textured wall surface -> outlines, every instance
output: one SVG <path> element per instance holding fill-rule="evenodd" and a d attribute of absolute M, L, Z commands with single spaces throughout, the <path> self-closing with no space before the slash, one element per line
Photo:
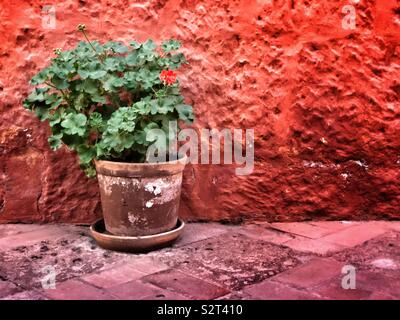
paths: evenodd
<path fill-rule="evenodd" d="M 89 180 L 79 170 L 75 155 L 64 149 L 52 153 L 47 145 L 48 125 L 40 122 L 22 108 L 22 100 L 29 90 L 28 80 L 53 57 L 52 48 L 71 49 L 82 36 L 75 31 L 77 23 L 86 23 L 91 38 L 101 40 L 160 39 L 174 37 L 182 40 L 190 64 L 180 76 L 187 102 L 193 104 L 197 118 L 196 127 L 219 128 L 255 128 L 255 169 L 250 176 L 236 176 L 232 167 L 221 165 L 194 165 L 186 168 L 181 210 L 182 216 L 192 219 L 238 221 L 245 219 L 279 220 L 400 218 L 400 1 L 392 0 L 226 0 L 222 1 L 158 0 L 145 1 L 77 0 L 58 1 L 20 0 L 0 2 L 0 221 L 52 221 L 89 222 L 101 214 L 97 182 Z M 342 27 L 344 5 L 350 4 L 356 9 L 356 28 L 351 30 Z M 56 29 L 46 29 L 46 15 L 42 5 L 55 5 L 56 13 Z"/>

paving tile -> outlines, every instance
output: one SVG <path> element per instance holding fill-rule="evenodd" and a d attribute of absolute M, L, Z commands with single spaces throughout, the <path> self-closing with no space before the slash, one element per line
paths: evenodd
<path fill-rule="evenodd" d="M 339 231 L 359 224 L 359 222 L 349 221 L 310 221 L 309 224 L 322 228 L 327 229 L 333 232 Z"/>
<path fill-rule="evenodd" d="M 116 266 L 116 267 L 99 272 L 90 274 L 81 278 L 82 280 L 100 288 L 108 288 L 138 279 L 146 275 L 127 264 Z"/>
<path fill-rule="evenodd" d="M 361 289 L 368 290 L 374 292 L 379 292 L 383 294 L 387 294 L 394 297 L 398 299 L 400 298 L 400 277 L 395 277 L 389 276 L 383 273 L 379 273 L 367 271 L 360 271 L 356 273 L 356 287 Z"/>
<path fill-rule="evenodd" d="M 142 279 L 143 281 L 148 282 L 165 289 L 177 292 L 195 299 L 207 299 L 214 299 L 221 296 L 226 295 L 229 291 L 224 288 L 211 283 L 192 276 L 188 275 L 184 273 L 173 269 L 169 269 L 152 275 L 147 276 Z"/>
<path fill-rule="evenodd" d="M 59 239 L 65 236 L 65 232 L 57 226 L 48 226 L 45 228 L 40 228 L 38 230 L 16 234 L 4 238 L 0 238 L 0 251 L 5 251 L 14 248 L 22 246 L 27 246 L 35 244 L 45 240 L 54 240 Z"/>
<path fill-rule="evenodd" d="M 386 230 L 391 230 L 400 232 L 400 221 L 374 221 L 372 222 L 364 222 L 364 224 L 372 224 L 377 225 L 381 227 L 388 229 Z"/>
<path fill-rule="evenodd" d="M 290 247 L 291 249 L 303 252 L 307 252 L 316 254 L 321 255 L 325 255 L 332 252 L 336 252 L 345 249 L 345 247 L 335 244 L 327 242 L 322 241 L 318 239 L 296 238 L 284 243 L 284 246 Z"/>
<path fill-rule="evenodd" d="M 344 289 L 341 284 L 342 278 L 338 277 L 316 288 L 312 289 L 313 292 L 319 295 L 325 299 L 336 300 L 364 300 L 370 297 L 372 293 L 372 291 L 360 288 L 350 289 Z"/>
<path fill-rule="evenodd" d="M 270 227 L 270 223 L 258 223 L 233 227 L 212 223 L 188 224 L 183 237 L 174 246 L 146 254 L 125 254 L 112 252 L 101 249 L 87 235 L 87 228 L 63 225 L 0 225 L 0 275 L 8 280 L 0 282 L 0 299 L 14 300 L 67 299 L 206 299 L 369 299 L 400 299 L 400 280 L 398 276 L 400 263 L 400 221 L 341 222 L 337 221 L 317 221 L 304 223 L 295 223 L 290 231 L 279 231 Z M 356 290 L 345 290 L 340 287 L 341 269 L 346 263 L 356 266 Z M 41 290 L 40 280 L 43 276 L 41 269 L 47 265 L 54 265 L 57 271 L 57 290 Z M 331 258 L 315 258 L 315 255 L 329 255 Z M 29 291 L 21 291 L 21 286 L 26 287 Z"/>
<path fill-rule="evenodd" d="M 388 227 L 394 230 L 395 231 L 396 231 L 400 232 L 400 221 L 393 221 L 388 223 Z"/>
<path fill-rule="evenodd" d="M 242 234 L 252 239 L 265 241 L 279 245 L 287 242 L 295 238 L 289 234 L 282 232 L 269 228 L 264 227 L 259 225 L 246 225 L 239 229 L 238 233 Z"/>
<path fill-rule="evenodd" d="M 295 267 L 307 261 L 312 257 L 310 254 L 298 252 L 289 248 L 259 240 L 251 239 L 241 234 L 227 233 L 214 238 L 191 244 L 193 245 L 181 247 L 159 255 L 158 257 L 172 268 L 178 269 L 199 279 L 206 279 L 209 281 L 234 290 L 239 290 L 244 286 L 260 281 Z"/>
<path fill-rule="evenodd" d="M 0 274 L 15 283 L 28 289 L 35 288 L 41 288 L 41 281 L 49 267 L 54 267 L 56 274 L 56 282 L 62 282 L 75 277 L 81 277 L 117 265 L 121 264 L 131 255 L 115 252 L 107 251 L 98 247 L 94 242 L 94 240 L 84 235 L 74 234 L 70 234 L 59 239 L 55 239 L 44 240 L 31 246 L 20 246 L 6 251 L 0 252 Z"/>
<path fill-rule="evenodd" d="M 40 229 L 44 229 L 48 226 L 46 225 L 30 224 L 0 224 L 0 239 L 3 239 L 7 237 L 13 236 L 24 233 L 34 231 Z"/>
<path fill-rule="evenodd" d="M 275 282 L 276 281 L 283 283 L 290 284 L 296 287 L 303 288 L 310 288 L 321 284 L 341 274 L 342 263 L 336 261 L 332 259 L 324 258 L 316 258 L 305 264 L 280 274 L 272 278 Z"/>
<path fill-rule="evenodd" d="M 230 293 L 229 293 L 226 295 L 217 298 L 214 300 L 252 300 L 253 298 L 248 294 L 242 291 L 234 291 Z"/>
<path fill-rule="evenodd" d="M 19 288 L 14 284 L 8 281 L 4 281 L 0 280 L 0 298 L 17 293 L 19 291 L 21 291 L 21 289 Z"/>
<path fill-rule="evenodd" d="M 60 300 L 112 300 L 116 298 L 113 296 L 95 287 L 75 279 L 73 279 L 57 284 L 56 289 L 41 289 L 40 293 L 51 299 Z"/>
<path fill-rule="evenodd" d="M 375 292 L 371 294 L 366 300 L 399 300 L 397 299 L 391 295 L 386 293 L 379 292 Z"/>
<path fill-rule="evenodd" d="M 175 242 L 174 247 L 178 247 L 206 239 L 218 236 L 229 231 L 229 227 L 220 224 L 214 223 L 191 223 L 186 225 L 185 229 L 181 237 Z"/>
<path fill-rule="evenodd" d="M 328 229 L 309 224 L 310 223 L 304 222 L 293 222 L 289 223 L 272 223 L 271 226 L 272 228 L 293 234 L 298 235 L 309 238 L 316 239 L 320 238 L 331 233 L 332 233 L 332 231 Z"/>
<path fill-rule="evenodd" d="M 257 225 L 261 227 L 268 228 L 272 227 L 271 226 L 271 223 L 266 221 L 253 221 L 251 224 Z"/>
<path fill-rule="evenodd" d="M 348 247 L 353 247 L 357 245 L 361 244 L 384 233 L 388 231 L 378 224 L 373 223 L 367 224 L 360 224 L 350 228 L 345 229 L 321 238 L 322 241 L 333 243 Z"/>
<path fill-rule="evenodd" d="M 149 255 L 136 255 L 138 256 L 134 256 L 130 257 L 127 261 L 127 264 L 133 268 L 145 274 L 146 275 L 154 273 L 165 270 L 169 268 L 169 266 L 161 262 L 160 260 L 153 256 Z"/>
<path fill-rule="evenodd" d="M 187 300 L 188 298 L 178 293 L 163 289 L 153 285 L 149 283 L 144 283 L 138 280 L 136 280 L 109 288 L 107 291 L 108 292 L 119 299 L 124 300 Z"/>
<path fill-rule="evenodd" d="M 49 300 L 45 296 L 35 291 L 24 291 L 11 295 L 10 295 L 0 299 L 1 300 Z"/>
<path fill-rule="evenodd" d="M 243 290 L 244 293 L 249 295 L 252 299 L 267 300 L 312 300 L 321 298 L 317 295 L 303 290 L 299 290 L 291 287 L 285 284 L 269 280 L 246 287 Z"/>

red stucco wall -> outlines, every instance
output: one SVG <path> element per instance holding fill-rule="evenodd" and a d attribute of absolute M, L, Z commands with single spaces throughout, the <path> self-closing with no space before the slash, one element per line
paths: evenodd
<path fill-rule="evenodd" d="M 90 181 L 80 172 L 74 155 L 65 149 L 52 153 L 47 145 L 48 128 L 23 109 L 21 103 L 28 90 L 28 80 L 53 57 L 52 49 L 58 47 L 66 49 L 75 45 L 80 36 L 75 30 L 77 23 L 86 23 L 91 37 L 103 40 L 158 39 L 174 37 L 182 40 L 190 64 L 181 76 L 187 102 L 194 105 L 198 127 L 255 129 L 255 169 L 251 176 L 236 176 L 228 166 L 198 165 L 186 168 L 181 215 L 190 219 L 239 221 L 243 219 L 288 220 L 323 219 L 371 219 L 400 217 L 400 46 L 400 1 L 392 0 L 318 0 L 242 0 L 206 1 L 172 0 L 133 1 L 123 0 L 12 1 L 0 0 L 0 221 L 53 221 L 88 222 L 101 214 L 96 181 Z M 56 29 L 42 29 L 42 5 L 56 5 Z M 342 28 L 343 7 L 351 3 L 356 11 L 356 28 L 348 31 Z"/>

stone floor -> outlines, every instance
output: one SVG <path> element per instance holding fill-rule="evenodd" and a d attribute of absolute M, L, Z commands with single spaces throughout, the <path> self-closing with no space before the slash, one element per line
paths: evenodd
<path fill-rule="evenodd" d="M 189 223 L 182 237 L 172 247 L 145 254 L 126 254 L 103 250 L 90 238 L 86 227 L 62 225 L 0 225 L 0 299 L 400 299 L 400 222 L 352 222 L 267 223 L 234 226 L 211 223 Z M 354 289 L 344 287 L 356 285 Z"/>

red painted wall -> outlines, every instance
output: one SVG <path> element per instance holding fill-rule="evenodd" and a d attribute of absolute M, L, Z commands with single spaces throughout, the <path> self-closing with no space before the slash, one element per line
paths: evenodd
<path fill-rule="evenodd" d="M 201 1 L 179 0 L 126 1 L 122 0 L 12 1 L 0 0 L 0 221 L 52 221 L 89 222 L 101 214 L 97 184 L 85 178 L 78 168 L 75 156 L 65 149 L 52 153 L 47 145 L 48 128 L 23 109 L 21 103 L 28 91 L 28 80 L 53 57 L 52 48 L 72 48 L 81 37 L 75 30 L 78 23 L 86 23 L 92 38 L 101 40 L 160 39 L 174 37 L 182 40 L 190 64 L 181 75 L 186 100 L 194 105 L 198 127 L 255 129 L 255 168 L 252 175 L 237 177 L 229 166 L 197 165 L 186 169 L 182 201 L 182 215 L 190 219 L 239 221 L 246 219 L 280 220 L 331 219 L 372 219 L 400 217 L 400 46 L 400 1 L 392 0 L 286 0 L 213 0 Z M 352 4 L 356 14 L 356 28 L 351 30 L 342 29 L 343 6 Z M 56 8 L 56 29 L 44 29 L 42 5 L 52 5 Z"/>

